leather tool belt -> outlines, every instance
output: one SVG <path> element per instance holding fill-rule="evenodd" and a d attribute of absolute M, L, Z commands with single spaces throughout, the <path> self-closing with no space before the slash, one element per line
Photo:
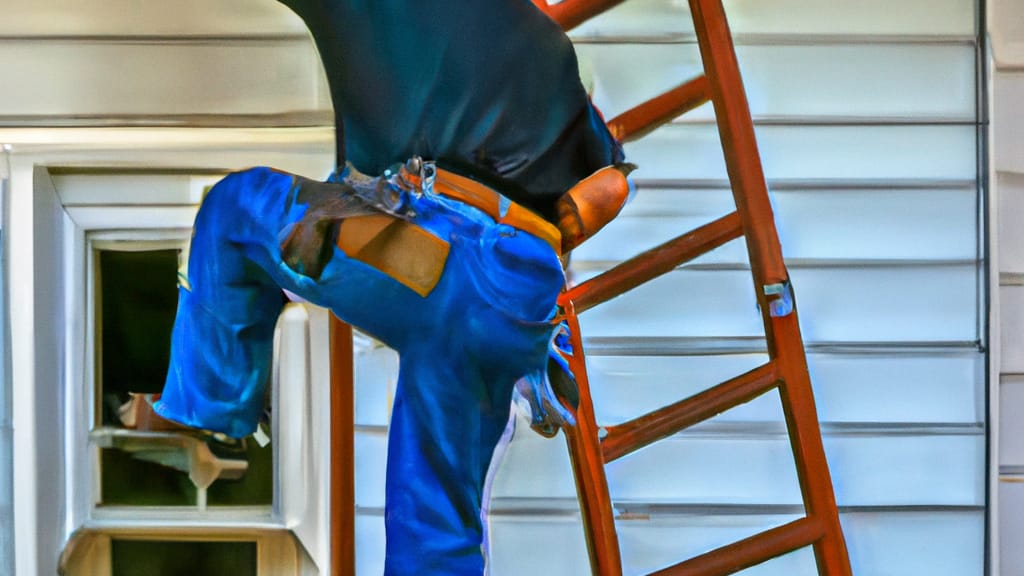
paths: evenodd
<path fill-rule="evenodd" d="M 425 297 L 436 285 L 442 273 L 450 248 L 448 242 L 435 236 L 415 223 L 415 219 L 404 219 L 391 214 L 376 213 L 343 220 L 338 231 L 337 246 L 348 256 L 373 267 Z M 558 228 L 530 210 L 509 200 L 497 191 L 481 183 L 414 158 L 389 178 L 389 183 L 414 194 L 433 193 L 458 201 L 484 212 L 498 223 L 507 225 L 541 239 L 550 245 L 556 254 L 561 254 L 562 239 Z"/>
<path fill-rule="evenodd" d="M 498 192 L 487 186 L 469 178 L 441 169 L 437 169 L 433 189 L 435 193 L 457 200 L 481 210 L 490 216 L 498 223 L 507 225 L 537 237 L 548 243 L 557 254 L 561 255 L 561 234 L 555 225 L 545 220 L 532 211 L 507 199 Z"/>

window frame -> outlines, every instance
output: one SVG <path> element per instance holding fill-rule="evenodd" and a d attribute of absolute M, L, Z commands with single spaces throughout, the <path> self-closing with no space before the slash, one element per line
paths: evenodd
<path fill-rule="evenodd" d="M 110 536 L 157 540 L 197 540 L 205 538 L 253 540 L 258 543 L 260 574 L 279 574 L 268 558 L 290 563 L 295 558 L 296 574 L 318 574 L 316 566 L 325 562 L 324 552 L 309 544 L 319 518 L 308 510 L 297 510 L 294 496 L 288 502 L 286 480 L 278 449 L 298 417 L 274 422 L 274 496 L 270 505 L 216 506 L 199 511 L 193 506 L 145 506 L 101 505 L 100 448 L 88 440 L 89 433 L 101 426 L 100 405 L 100 344 L 97 339 L 102 313 L 99 297 L 99 256 L 103 250 L 135 251 L 182 249 L 182 262 L 187 262 L 188 242 L 192 232 L 192 222 L 204 191 L 221 177 L 198 169 L 189 179 L 188 188 L 180 191 L 180 204 L 169 205 L 161 202 L 121 204 L 91 204 L 78 197 L 62 206 L 62 261 L 66 322 L 64 329 L 65 367 L 63 380 L 66 510 L 66 527 L 71 536 L 66 545 L 69 550 L 76 538 L 84 538 L 90 554 L 109 554 Z M 292 320 L 291 330 L 309 331 L 309 317 L 300 315 Z M 76 170 L 56 170 L 55 192 L 61 197 L 60 175 L 75 176 Z M 95 568 L 97 560 L 90 556 L 73 560 Z M 276 373 L 273 391 L 275 406 L 281 396 Z M 310 355 L 308 336 L 299 347 L 302 354 Z M 306 462 L 309 467 L 327 469 L 326 461 L 321 464 Z M 115 170 L 109 172 L 112 178 L 124 176 Z"/>

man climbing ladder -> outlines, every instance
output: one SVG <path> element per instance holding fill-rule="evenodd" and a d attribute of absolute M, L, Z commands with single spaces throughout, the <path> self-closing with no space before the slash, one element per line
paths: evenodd
<path fill-rule="evenodd" d="M 212 189 L 197 215 L 186 284 L 181 287 L 168 376 L 156 413 L 170 421 L 241 437 L 253 431 L 262 408 L 274 325 L 283 303 L 282 288 L 323 306 L 398 350 L 402 365 L 388 440 L 386 574 L 480 575 L 484 570 L 481 508 L 487 469 L 508 419 L 514 384 L 523 376 L 541 380 L 557 325 L 556 300 L 564 282 L 559 255 L 595 226 L 585 200 L 620 208 L 627 192 L 625 169 L 605 168 L 620 163 L 623 154 L 581 86 L 573 47 L 559 27 L 527 0 L 507 0 L 486 4 L 397 0 L 283 0 L 307 22 L 320 52 L 332 91 L 337 127 L 337 172 L 324 183 L 261 167 L 230 175 Z"/>

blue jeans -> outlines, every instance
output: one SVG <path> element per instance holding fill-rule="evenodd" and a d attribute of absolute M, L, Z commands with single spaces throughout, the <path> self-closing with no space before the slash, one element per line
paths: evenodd
<path fill-rule="evenodd" d="M 312 208 L 296 192 L 307 180 L 266 168 L 255 168 L 227 176 L 209 192 L 196 218 L 186 286 L 181 286 L 168 375 L 156 412 L 171 420 L 240 437 L 253 432 L 262 409 L 270 365 L 274 326 L 283 304 L 282 288 L 333 311 L 337 316 L 395 348 L 400 356 L 400 374 L 390 427 L 386 488 L 387 575 L 478 575 L 483 573 L 481 504 L 488 463 L 507 423 L 514 384 L 520 377 L 543 370 L 554 326 L 550 322 L 564 278 L 557 255 L 546 241 L 495 221 L 481 210 L 441 196 L 407 194 L 413 223 L 450 246 L 438 283 L 424 297 L 378 269 L 346 255 L 328 233 L 323 247 L 329 259 L 313 278 L 285 262 L 281 250 L 282 236 Z M 339 196 L 348 193 L 342 184 L 314 183 L 322 188 L 336 186 Z"/>

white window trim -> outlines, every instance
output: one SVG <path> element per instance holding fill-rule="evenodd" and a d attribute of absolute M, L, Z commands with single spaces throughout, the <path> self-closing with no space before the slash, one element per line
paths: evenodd
<path fill-rule="evenodd" d="M 82 342 L 73 342 L 71 333 L 83 333 L 85 315 L 65 315 L 49 305 L 66 306 L 65 312 L 83 311 L 82 296 L 67 300 L 64 290 L 52 295 L 46 284 L 60 285 L 60 277 L 85 263 L 85 210 L 79 212 L 80 223 L 68 209 L 51 223 L 65 235 L 51 253 L 68 255 L 67 261 L 45 262 L 46 239 L 38 239 L 35 224 L 46 208 L 60 203 L 45 166 L 80 166 L 132 169 L 175 169 L 183 166 L 198 170 L 231 170 L 264 164 L 312 177 L 323 177 L 331 170 L 333 159 L 333 135 L 331 129 L 105 129 L 0 130 L 0 143 L 11 144 L 10 229 L 6 244 L 10 249 L 9 278 L 20 279 L 11 283 L 11 378 L 15 452 L 13 457 L 16 548 L 16 576 L 30 576 L 54 571 L 60 549 L 87 517 L 92 488 L 81 495 L 83 485 L 71 483 L 82 472 L 80 457 L 70 455 L 64 444 L 77 430 L 64 424 L 63 409 L 75 398 L 64 394 L 82 392 L 80 379 L 73 389 L 66 382 L 71 367 L 83 367 L 87 357 Z M 284 513 L 274 525 L 293 534 L 303 531 L 305 517 L 318 524 L 305 529 L 320 539 L 313 548 L 303 543 L 322 570 L 326 570 L 326 513 Z M 326 502 L 326 464 L 308 481 L 321 484 L 321 502 L 306 502 L 313 509 Z M 48 341 L 39 341 L 49 328 L 59 335 L 56 352 Z M 323 360 L 314 349 L 310 351 L 312 365 Z M 313 425 L 322 430 L 326 421 L 317 416 Z M 41 332 L 36 327 L 41 319 L 50 325 Z M 228 529 L 234 523 L 226 521 L 221 525 Z M 312 401 L 313 407 L 329 403 Z"/>

